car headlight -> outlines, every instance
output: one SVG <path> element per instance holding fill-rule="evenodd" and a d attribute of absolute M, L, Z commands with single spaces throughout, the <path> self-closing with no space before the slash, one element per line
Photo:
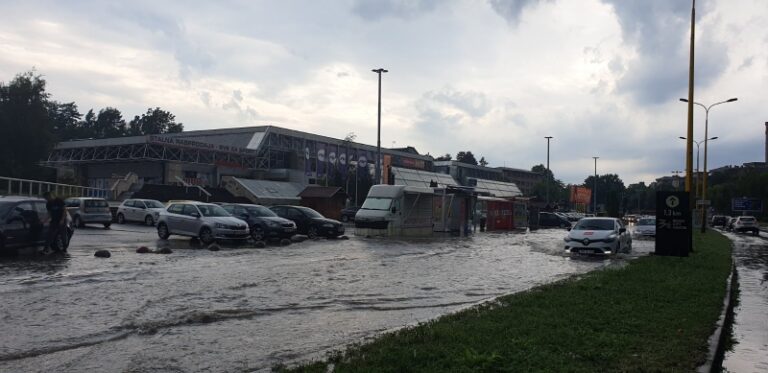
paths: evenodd
<path fill-rule="evenodd" d="M 331 223 L 326 223 L 322 225 L 323 227 L 328 228 L 332 228 L 335 226 Z"/>

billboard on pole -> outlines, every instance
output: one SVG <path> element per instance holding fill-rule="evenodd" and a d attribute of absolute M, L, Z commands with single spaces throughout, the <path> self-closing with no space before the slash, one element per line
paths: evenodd
<path fill-rule="evenodd" d="M 586 204 L 586 205 L 590 204 L 591 198 L 591 189 L 586 187 L 574 186 L 570 186 L 570 202 L 580 204 Z"/>

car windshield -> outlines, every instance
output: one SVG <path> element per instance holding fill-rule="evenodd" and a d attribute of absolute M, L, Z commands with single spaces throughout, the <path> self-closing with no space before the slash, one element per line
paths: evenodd
<path fill-rule="evenodd" d="M 246 209 L 249 215 L 253 217 L 277 217 L 277 216 L 273 211 L 268 209 L 268 208 L 261 206 L 254 206 L 252 207 L 247 207 Z"/>
<path fill-rule="evenodd" d="M 108 207 L 108 203 L 104 200 L 85 200 L 84 202 L 84 206 L 87 207 Z"/>
<path fill-rule="evenodd" d="M 208 217 L 223 217 L 230 216 L 230 214 L 218 205 L 213 205 L 201 204 L 196 206 L 201 212 L 203 216 Z"/>
<path fill-rule="evenodd" d="M 314 210 L 310 208 L 301 208 L 300 210 L 307 216 L 311 218 L 325 218 L 321 214 Z"/>
<path fill-rule="evenodd" d="M 145 200 L 144 202 L 147 208 L 163 208 L 165 207 L 161 202 L 153 200 Z"/>
<path fill-rule="evenodd" d="M 640 219 L 637 224 L 637 225 L 650 226 L 655 226 L 657 220 L 653 219 L 645 218 L 647 219 Z"/>
<path fill-rule="evenodd" d="M 372 197 L 366 199 L 361 208 L 361 209 L 372 210 L 389 210 L 392 203 L 392 198 L 384 198 Z"/>
<path fill-rule="evenodd" d="M 755 220 L 755 218 L 751 217 L 742 217 L 740 218 L 739 218 L 741 222 L 754 222 Z"/>
<path fill-rule="evenodd" d="M 0 204 L 0 218 L 2 218 L 6 217 L 11 209 L 14 205 L 14 203 L 10 202 L 3 202 L 1 203 Z"/>
<path fill-rule="evenodd" d="M 605 219 L 581 219 L 572 230 L 614 230 L 614 221 Z"/>

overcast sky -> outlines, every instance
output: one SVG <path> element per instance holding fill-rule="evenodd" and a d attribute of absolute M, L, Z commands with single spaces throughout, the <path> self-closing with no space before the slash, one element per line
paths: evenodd
<path fill-rule="evenodd" d="M 546 136 L 552 136 L 551 167 L 557 177 L 568 183 L 580 183 L 595 170 L 592 156 L 599 156 L 598 173 L 618 173 L 626 184 L 653 179 L 684 168 L 684 156 L 687 106 L 677 100 L 687 96 L 690 0 L 502 0 L 176 1 L 0 1 L 0 81 L 9 81 L 18 73 L 34 69 L 45 77 L 54 100 L 77 103 L 83 114 L 90 108 L 117 107 L 127 119 L 157 105 L 172 112 L 190 130 L 270 124 L 340 138 L 353 131 L 361 143 L 376 144 L 377 77 L 370 69 L 381 67 L 390 70 L 383 78 L 382 146 L 414 146 L 422 153 L 437 155 L 469 150 L 494 166 L 527 168 L 546 161 Z M 768 119 L 768 8 L 765 0 L 701 0 L 697 1 L 695 101 L 708 104 L 738 96 L 739 101 L 715 107 L 710 114 L 709 136 L 720 136 L 709 148 L 709 168 L 764 159 L 764 124 Z M 704 138 L 704 109 L 695 106 L 695 139 Z"/>

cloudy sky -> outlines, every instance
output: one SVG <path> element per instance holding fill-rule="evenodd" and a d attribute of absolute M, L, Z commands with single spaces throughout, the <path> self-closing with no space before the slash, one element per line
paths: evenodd
<path fill-rule="evenodd" d="M 0 81 L 9 81 L 18 73 L 32 69 L 45 76 L 54 100 L 77 103 L 82 113 L 91 108 L 117 107 L 129 118 L 157 105 L 174 113 L 188 130 L 269 124 L 341 138 L 353 131 L 361 143 L 376 144 L 377 77 L 370 69 L 382 67 L 391 71 L 383 76 L 382 146 L 415 146 L 420 152 L 435 155 L 469 150 L 496 166 L 527 168 L 546 161 L 546 136 L 552 136 L 551 169 L 564 182 L 579 183 L 594 170 L 593 156 L 599 156 L 598 173 L 618 173 L 626 183 L 649 181 L 684 167 L 686 116 L 687 107 L 677 99 L 687 96 L 690 0 L 494 0 L 160 1 L 0 1 Z M 709 134 L 720 138 L 710 143 L 709 168 L 764 159 L 764 124 L 768 119 L 768 5 L 765 0 L 699 0 L 697 5 L 695 101 L 708 104 L 738 96 L 738 101 L 711 109 Z M 704 109 L 695 107 L 696 140 L 704 137 Z"/>

